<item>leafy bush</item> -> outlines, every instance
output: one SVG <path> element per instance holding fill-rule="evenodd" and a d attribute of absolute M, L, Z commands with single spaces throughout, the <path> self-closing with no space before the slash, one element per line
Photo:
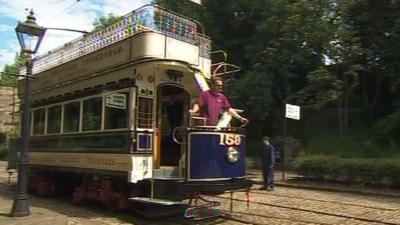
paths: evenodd
<path fill-rule="evenodd" d="M 376 140 L 380 143 L 386 143 L 390 141 L 396 141 L 400 133 L 400 110 L 396 111 L 390 115 L 378 121 L 378 122 L 375 126 L 376 136 Z"/>
<path fill-rule="evenodd" d="M 259 157 L 246 157 L 246 168 L 249 169 L 253 169 L 260 170 L 261 166 L 261 162 Z"/>
<path fill-rule="evenodd" d="M 332 181 L 337 181 L 352 182 L 373 185 L 389 185 L 400 186 L 400 179 L 398 175 L 400 174 L 400 158 L 396 158 L 368 159 L 364 158 L 354 159 L 350 159 L 328 156 L 311 156 L 297 159 L 295 165 L 295 171 L 307 178 Z"/>
<path fill-rule="evenodd" d="M 249 157 L 260 157 L 261 153 L 261 151 L 263 148 L 263 144 L 260 139 L 252 139 L 248 138 L 247 140 L 246 147 L 246 155 Z"/>

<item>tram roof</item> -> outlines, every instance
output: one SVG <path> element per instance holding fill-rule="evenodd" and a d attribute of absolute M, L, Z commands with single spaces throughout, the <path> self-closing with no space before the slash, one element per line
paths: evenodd
<path fill-rule="evenodd" d="M 178 40 L 194 45 L 198 46 L 200 50 L 199 53 L 201 57 L 210 58 L 209 54 L 211 49 L 211 40 L 203 34 L 198 32 L 199 22 L 167 10 L 151 3 L 131 12 L 124 16 L 116 22 L 105 28 L 90 34 L 86 34 L 57 48 L 35 58 L 34 61 L 33 74 L 37 74 L 44 71 L 73 60 L 116 43 L 143 32 L 153 31 Z M 21 74 L 25 73 L 25 69 L 21 69 Z"/>

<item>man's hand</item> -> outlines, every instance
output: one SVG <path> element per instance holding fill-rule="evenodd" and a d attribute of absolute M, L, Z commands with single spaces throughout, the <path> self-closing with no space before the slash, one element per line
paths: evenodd
<path fill-rule="evenodd" d="M 191 109 L 188 110 L 188 111 L 191 116 L 195 114 L 196 113 L 195 110 Z"/>
<path fill-rule="evenodd" d="M 191 116 L 199 112 L 200 108 L 198 104 L 194 104 L 192 109 L 189 109 L 188 111 Z"/>
<path fill-rule="evenodd" d="M 247 121 L 249 120 L 243 117 L 240 117 L 239 120 L 242 124 L 247 125 L 249 121 Z"/>

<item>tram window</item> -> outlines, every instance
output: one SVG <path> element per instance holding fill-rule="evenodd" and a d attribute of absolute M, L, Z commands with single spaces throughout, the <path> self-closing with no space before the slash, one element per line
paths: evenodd
<path fill-rule="evenodd" d="M 83 101 L 83 113 L 82 130 L 86 131 L 87 130 L 100 130 L 101 128 L 102 114 L 102 98 L 100 97 L 95 97 L 97 98 L 93 98 Z"/>
<path fill-rule="evenodd" d="M 60 132 L 61 124 L 61 106 L 54 106 L 49 108 L 48 109 L 48 118 L 47 129 L 47 133 L 58 133 Z"/>
<path fill-rule="evenodd" d="M 129 110 L 128 106 L 129 98 L 128 92 L 119 92 L 117 93 L 113 93 L 105 96 L 105 119 L 104 123 L 105 129 L 110 129 L 127 128 L 128 126 L 128 122 Z"/>
<path fill-rule="evenodd" d="M 139 97 L 138 100 L 138 112 L 137 114 L 138 122 L 137 124 L 139 128 L 152 128 L 152 107 L 153 101 L 151 98 Z"/>
<path fill-rule="evenodd" d="M 33 135 L 37 135 L 44 134 L 45 122 L 45 109 L 38 109 L 33 112 Z"/>
<path fill-rule="evenodd" d="M 80 102 L 73 102 L 66 104 L 64 107 L 64 114 L 63 131 L 66 132 L 74 132 L 79 131 L 80 110 Z"/>

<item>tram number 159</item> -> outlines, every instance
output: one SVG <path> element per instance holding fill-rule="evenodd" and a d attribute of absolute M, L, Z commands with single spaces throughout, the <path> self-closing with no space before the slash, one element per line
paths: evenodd
<path fill-rule="evenodd" d="M 240 135 L 232 134 L 220 134 L 220 145 L 233 146 L 239 146 L 241 143 L 241 137 Z"/>

